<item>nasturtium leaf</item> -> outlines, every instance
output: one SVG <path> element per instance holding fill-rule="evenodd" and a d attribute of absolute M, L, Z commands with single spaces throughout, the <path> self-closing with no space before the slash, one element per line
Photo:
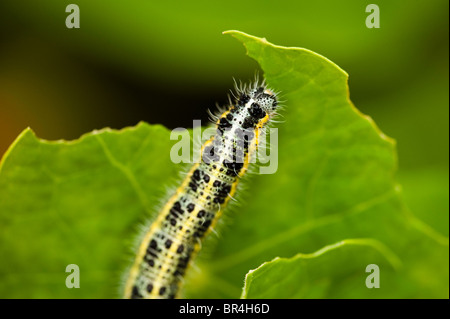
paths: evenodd
<path fill-rule="evenodd" d="M 229 31 L 247 48 L 247 54 L 261 64 L 267 84 L 280 93 L 285 105 L 283 116 L 284 123 L 279 124 L 278 169 L 275 174 L 254 176 L 247 184 L 248 189 L 237 212 L 232 214 L 232 223 L 224 229 L 212 256 L 208 256 L 199 275 L 193 279 L 207 286 L 211 294 L 216 291 L 215 297 L 232 297 L 242 282 L 236 273 L 243 274 L 276 257 L 291 257 L 299 253 L 311 253 L 336 242 L 350 238 L 368 238 L 378 241 L 396 255 L 402 266 L 397 269 L 381 269 L 383 275 L 392 279 L 390 285 L 373 292 L 365 287 L 363 269 L 358 270 L 358 274 L 363 274 L 357 296 L 361 298 L 377 296 L 381 298 L 412 297 L 448 297 L 448 239 L 418 219 L 406 208 L 401 197 L 401 187 L 396 183 L 395 174 L 397 168 L 395 143 L 378 129 L 371 118 L 361 114 L 350 101 L 346 73 L 328 59 L 306 49 L 281 47 L 270 43 L 266 40 L 235 31 Z M 293 286 L 303 291 L 302 282 L 293 280 L 285 289 L 291 291 Z M 329 295 L 325 290 L 319 297 L 340 297 L 339 293 Z M 331 271 L 322 275 L 331 280 L 336 275 Z M 265 297 L 278 298 L 279 294 L 274 290 Z M 447 212 L 443 209 L 440 213 L 443 222 Z M 200 280 L 206 273 L 209 280 Z M 335 291 L 345 291 L 336 286 Z M 356 274 L 348 273 L 349 278 Z M 192 296 L 199 296 L 193 291 Z"/>
<path fill-rule="evenodd" d="M 0 295 L 5 298 L 110 298 L 119 296 L 121 273 L 130 257 L 133 229 L 137 231 L 139 220 L 143 221 L 163 193 L 161 187 L 167 179 L 176 175 L 176 166 L 169 161 L 170 141 L 167 129 L 158 125 L 151 126 L 141 123 L 135 127 L 116 131 L 106 129 L 88 134 L 75 141 L 68 142 L 64 141 L 51 142 L 39 140 L 29 128 L 23 132 L 5 155 L 0 168 L 0 222 L 1 226 L 0 241 Z M 80 289 L 66 289 L 65 280 L 69 274 L 64 271 L 69 264 L 77 264 L 80 269 Z"/>
<path fill-rule="evenodd" d="M 225 215 L 217 238 L 211 235 L 183 287 L 184 297 L 201 298 L 225 297 L 272 298 L 338 298 L 342 297 L 369 298 L 448 297 L 448 238 L 414 216 L 401 200 L 401 188 L 395 181 L 396 157 L 394 142 L 382 134 L 371 119 L 359 113 L 349 99 L 346 73 L 327 59 L 306 49 L 281 47 L 237 31 L 229 31 L 247 47 L 247 53 L 260 64 L 267 82 L 284 99 L 283 123 L 278 123 L 277 170 L 274 174 L 253 176 L 246 180 L 238 205 Z M 0 165 L 0 296 L 6 298 L 99 298 L 120 297 L 121 274 L 132 259 L 132 241 L 141 222 L 154 215 L 167 187 L 174 185 L 182 166 L 171 163 L 170 151 L 175 142 L 170 140 L 170 131 L 161 126 L 141 123 L 136 126 L 118 131 L 106 129 L 89 133 L 77 140 L 51 142 L 40 140 L 28 128 L 19 136 L 4 156 Z M 367 263 L 380 266 L 381 287 L 369 289 L 365 284 Z M 80 267 L 80 288 L 67 289 L 65 267 L 74 263 Z M 247 273 L 246 286 L 241 289 Z"/>
<path fill-rule="evenodd" d="M 380 268 L 383 269 L 383 289 L 390 289 L 393 281 L 385 274 L 385 270 L 399 269 L 401 264 L 397 257 L 382 244 L 376 240 L 366 239 L 348 239 L 325 247 L 311 254 L 298 254 L 291 258 L 276 258 L 270 262 L 266 262 L 256 269 L 249 272 L 246 276 L 246 284 L 243 290 L 243 298 L 288 298 L 320 298 L 324 296 L 343 298 L 359 298 L 362 289 L 370 289 L 368 296 L 373 292 L 373 298 L 377 296 L 377 288 L 381 288 Z"/>

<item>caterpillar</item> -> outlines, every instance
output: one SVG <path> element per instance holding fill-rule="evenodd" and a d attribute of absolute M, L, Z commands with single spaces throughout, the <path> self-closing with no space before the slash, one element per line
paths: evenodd
<path fill-rule="evenodd" d="M 257 79 L 254 84 L 236 88 L 235 103 L 229 105 L 226 111 L 216 117 L 215 132 L 211 138 L 202 145 L 200 161 L 192 166 L 184 180 L 160 211 L 158 216 L 145 233 L 139 247 L 133 264 L 129 272 L 125 285 L 124 297 L 135 299 L 172 299 L 178 296 L 183 277 L 192 259 L 199 250 L 202 240 L 214 226 L 233 195 L 240 180 L 247 172 L 250 161 L 258 147 L 258 140 L 262 131 L 276 114 L 278 103 L 277 94 L 267 88 L 264 82 L 259 84 Z"/>

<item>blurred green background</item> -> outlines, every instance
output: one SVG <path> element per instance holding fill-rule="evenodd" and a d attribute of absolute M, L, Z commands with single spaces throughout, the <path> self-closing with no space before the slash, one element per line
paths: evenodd
<path fill-rule="evenodd" d="M 273 43 L 307 48 L 327 57 L 349 73 L 350 96 L 357 108 L 374 119 L 383 132 L 398 140 L 400 179 L 403 183 L 407 200 L 415 213 L 444 234 L 448 236 L 448 226 L 438 222 L 433 216 L 446 214 L 448 221 L 449 83 L 448 0 L 418 1 L 375 1 L 380 8 L 381 24 L 380 29 L 367 29 L 365 7 L 372 2 L 357 0 L 335 1 L 215 1 L 156 2 L 147 0 L 117 1 L 62 1 L 2 0 L 0 4 L 0 154 L 4 153 L 13 140 L 25 127 L 30 126 L 39 137 L 50 139 L 74 139 L 86 132 L 104 127 L 120 128 L 135 124 L 141 120 L 151 123 L 161 123 L 170 128 L 192 126 L 192 119 L 207 120 L 206 109 L 226 102 L 226 94 L 233 84 L 232 77 L 243 80 L 252 79 L 259 65 L 245 55 L 242 46 L 230 37 L 221 35 L 224 30 L 235 29 L 266 38 Z M 67 29 L 65 8 L 70 2 L 80 6 L 80 29 Z"/>

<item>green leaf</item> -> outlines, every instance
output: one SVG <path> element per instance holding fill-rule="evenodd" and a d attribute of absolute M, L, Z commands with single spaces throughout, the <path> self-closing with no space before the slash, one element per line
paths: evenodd
<path fill-rule="evenodd" d="M 364 274 L 367 266 L 375 264 L 383 269 L 400 269 L 401 263 L 391 251 L 378 241 L 369 239 L 348 239 L 325 247 L 311 254 L 299 254 L 289 259 L 278 257 L 271 261 L 263 264 L 256 269 L 249 272 L 246 276 L 246 283 L 243 291 L 242 298 L 276 298 L 317 298 L 325 296 L 343 298 L 356 298 L 361 297 L 362 290 L 368 290 L 363 278 L 373 271 L 367 270 L 368 274 Z M 392 283 L 385 275 L 383 270 L 383 289 L 389 289 Z M 372 288 L 368 293 L 373 293 L 372 297 L 377 297 L 377 289 Z M 299 283 L 293 286 L 292 283 Z"/>
<path fill-rule="evenodd" d="M 401 191 L 395 180 L 396 160 L 394 143 L 378 130 L 371 119 L 359 113 L 349 100 L 346 73 L 324 57 L 305 49 L 275 46 L 265 40 L 236 31 L 231 31 L 245 46 L 249 55 L 261 65 L 267 83 L 280 93 L 286 107 L 282 113 L 285 122 L 279 124 L 278 169 L 275 174 L 254 176 L 245 182 L 239 206 L 225 216 L 217 238 L 212 234 L 198 258 L 197 266 L 190 270 L 184 287 L 185 297 L 206 298 L 219 297 L 238 298 L 242 291 L 242 281 L 249 270 L 277 257 L 286 258 L 269 262 L 248 276 L 243 296 L 267 298 L 328 297 L 393 297 L 448 297 L 448 239 L 410 213 L 400 198 Z M 51 142 L 40 140 L 28 129 L 21 134 L 2 159 L 0 170 L 0 297 L 70 297 L 91 298 L 118 297 L 121 274 L 131 259 L 132 242 L 138 224 L 158 212 L 156 207 L 163 197 L 165 187 L 175 185 L 180 167 L 170 161 L 170 149 L 173 144 L 166 128 L 141 123 L 135 127 L 117 131 L 106 129 L 88 134 L 75 141 Z M 366 289 L 365 265 L 376 262 L 380 267 L 382 287 L 378 289 Z M 66 289 L 64 268 L 69 264 L 79 264 L 81 275 L 81 289 Z M 306 263 L 313 265 L 314 273 L 305 274 L 304 255 L 326 250 Z"/>
<path fill-rule="evenodd" d="M 377 297 L 448 297 L 448 239 L 411 214 L 401 199 L 401 187 L 395 182 L 396 158 L 394 141 L 383 135 L 370 118 L 361 114 L 351 103 L 348 95 L 347 74 L 327 59 L 306 49 L 276 46 L 266 41 L 237 31 L 229 31 L 246 46 L 248 55 L 256 60 L 262 66 L 267 83 L 276 90 L 281 90 L 286 107 L 283 113 L 285 122 L 279 126 L 279 158 L 277 174 L 256 176 L 247 185 L 250 191 L 238 213 L 233 215 L 234 223 L 224 231 L 212 256 L 203 264 L 201 277 L 207 273 L 209 280 L 196 282 L 204 283 L 211 293 L 217 291 L 216 297 L 232 297 L 240 285 L 240 280 L 248 270 L 276 257 L 291 257 L 300 252 L 311 253 L 323 247 L 348 238 L 370 238 L 379 242 L 393 252 L 402 263 L 402 270 L 381 269 L 383 275 L 393 278 L 389 288 L 377 291 Z M 360 270 L 360 298 L 371 297 L 375 294 L 363 285 L 366 274 Z M 292 281 L 290 285 L 302 290 L 302 282 Z M 444 222 L 447 212 L 442 210 L 437 213 Z M 318 297 L 339 297 L 339 295 L 330 295 L 325 292 Z M 333 277 L 335 273 L 331 272 L 323 276 Z M 272 290 L 271 298 L 279 296 Z M 289 292 L 293 287 L 285 287 Z M 199 296 L 194 291 L 191 296 Z"/>
<path fill-rule="evenodd" d="M 141 123 L 135 127 L 116 131 L 106 129 L 88 134 L 75 141 L 68 142 L 64 141 L 50 142 L 38 139 L 29 128 L 25 130 L 7 152 L 0 168 L 0 222 L 2 230 L 0 234 L 0 296 L 4 298 L 109 298 L 119 296 L 121 273 L 125 269 L 133 232 L 163 194 L 161 187 L 168 177 L 176 176 L 176 166 L 170 162 L 169 154 L 170 148 L 169 131 L 163 127 Z M 66 276 L 65 269 L 68 264 L 77 264 L 80 269 L 80 289 L 67 289 L 65 285 Z"/>

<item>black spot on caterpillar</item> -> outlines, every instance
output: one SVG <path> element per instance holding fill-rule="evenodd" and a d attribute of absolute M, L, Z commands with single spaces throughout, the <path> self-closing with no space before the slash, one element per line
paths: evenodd
<path fill-rule="evenodd" d="M 179 291 L 182 278 L 190 262 L 199 249 L 201 240 L 211 229 L 220 217 L 229 200 L 234 194 L 240 179 L 247 171 L 251 158 L 257 149 L 260 133 L 276 113 L 278 103 L 276 95 L 263 84 L 255 84 L 237 90 L 237 97 L 234 105 L 230 105 L 226 111 L 217 118 L 215 135 L 208 140 L 201 148 L 201 162 L 193 165 L 184 180 L 160 211 L 158 216 L 141 240 L 134 263 L 129 272 L 125 287 L 124 298 L 175 298 Z"/>

